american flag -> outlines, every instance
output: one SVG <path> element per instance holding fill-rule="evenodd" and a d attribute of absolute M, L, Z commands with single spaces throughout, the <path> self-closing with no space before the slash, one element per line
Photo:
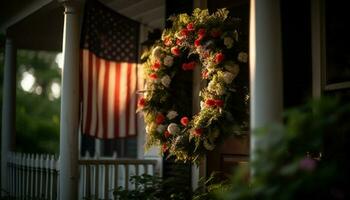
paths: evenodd
<path fill-rule="evenodd" d="M 139 23 L 117 13 L 96 0 L 88 0 L 86 3 L 82 29 L 81 42 L 81 91 L 82 113 L 82 125 L 81 129 L 83 133 L 94 137 L 106 139 L 120 138 L 137 135 L 137 129 L 136 107 L 137 73 L 137 67 L 139 28 Z"/>

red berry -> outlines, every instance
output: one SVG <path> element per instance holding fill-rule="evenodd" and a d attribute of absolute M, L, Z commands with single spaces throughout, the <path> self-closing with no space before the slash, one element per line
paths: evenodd
<path fill-rule="evenodd" d="M 179 48 L 177 47 L 172 47 L 171 49 L 171 53 L 176 56 L 179 56 L 181 52 Z"/>
<path fill-rule="evenodd" d="M 200 137 L 202 135 L 203 131 L 203 129 L 202 128 L 199 128 L 195 129 L 193 133 L 195 135 L 193 136 Z"/>
<path fill-rule="evenodd" d="M 216 104 L 215 100 L 211 99 L 207 99 L 205 102 L 206 105 L 209 106 L 215 106 Z"/>
<path fill-rule="evenodd" d="M 207 31 L 203 28 L 202 28 L 198 30 L 198 35 L 201 39 L 202 38 L 205 36 L 206 32 Z"/>
<path fill-rule="evenodd" d="M 149 75 L 149 79 L 150 78 L 154 80 L 158 78 L 157 74 L 156 73 L 152 73 Z"/>
<path fill-rule="evenodd" d="M 164 133 L 164 136 L 167 138 L 171 136 L 171 133 L 170 132 L 166 130 Z"/>
<path fill-rule="evenodd" d="M 141 97 L 138 102 L 138 106 L 140 107 L 144 107 L 147 103 L 145 98 L 143 97 Z"/>
<path fill-rule="evenodd" d="M 195 67 L 196 66 L 196 62 L 194 61 L 187 63 L 183 63 L 182 68 L 184 71 L 191 70 L 193 70 Z"/>
<path fill-rule="evenodd" d="M 157 60 L 151 67 L 152 70 L 156 71 L 160 69 L 161 65 L 161 63 Z"/>
<path fill-rule="evenodd" d="M 188 31 L 193 31 L 194 30 L 194 26 L 193 23 L 189 23 L 189 25 L 188 23 L 186 27 Z"/>
<path fill-rule="evenodd" d="M 197 47 L 201 45 L 201 39 L 199 38 L 195 40 L 194 43 L 195 47 Z"/>
<path fill-rule="evenodd" d="M 180 121 L 183 126 L 187 126 L 189 122 L 189 121 L 188 117 L 182 117 Z"/>
<path fill-rule="evenodd" d="M 224 55 L 221 53 L 217 53 L 215 56 L 215 63 L 217 64 L 221 63 L 224 59 Z"/>
<path fill-rule="evenodd" d="M 162 124 L 165 120 L 165 118 L 163 114 L 159 113 L 158 113 L 155 120 L 157 124 Z"/>
<path fill-rule="evenodd" d="M 189 33 L 187 29 L 183 28 L 185 29 L 183 29 L 180 31 L 180 35 L 183 37 L 187 37 Z"/>
<path fill-rule="evenodd" d="M 168 148 L 165 142 L 162 146 L 162 151 L 165 152 L 169 149 Z"/>

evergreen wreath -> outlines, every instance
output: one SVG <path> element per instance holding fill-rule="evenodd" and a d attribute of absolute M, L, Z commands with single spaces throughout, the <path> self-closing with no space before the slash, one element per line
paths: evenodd
<path fill-rule="evenodd" d="M 220 9 L 210 15 L 208 10 L 195 9 L 192 15 L 182 14 L 171 17 L 172 27 L 163 31 L 161 40 L 157 41 L 150 51 L 142 57 L 146 60 L 143 65 L 146 82 L 142 97 L 138 100 L 138 110 L 143 112 L 147 135 L 146 148 L 156 145 L 160 145 L 163 152 L 175 156 L 177 160 L 198 162 L 202 156 L 211 151 L 228 136 L 233 134 L 246 125 L 248 89 L 246 84 L 240 84 L 239 77 L 240 68 L 247 68 L 248 56 L 245 49 L 246 45 L 240 40 L 239 19 L 228 17 L 229 12 L 225 9 Z M 199 95 L 201 99 L 199 112 L 192 117 L 192 71 L 197 67 L 201 67 L 202 83 L 207 86 L 202 88 Z"/>

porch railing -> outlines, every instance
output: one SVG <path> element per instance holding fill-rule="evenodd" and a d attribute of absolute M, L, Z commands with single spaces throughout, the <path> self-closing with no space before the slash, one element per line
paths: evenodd
<path fill-rule="evenodd" d="M 113 191 L 120 186 L 131 191 L 136 186 L 130 183 L 129 178 L 134 175 L 148 174 L 153 175 L 157 175 L 156 165 L 158 160 L 132 159 L 121 159 L 113 157 L 106 158 L 96 158 L 86 157 L 79 159 L 79 199 L 113 199 Z M 11 152 L 8 157 L 8 192 L 10 197 L 18 199 L 43 199 L 54 200 L 59 199 L 59 160 L 52 155 L 37 155 Z"/>

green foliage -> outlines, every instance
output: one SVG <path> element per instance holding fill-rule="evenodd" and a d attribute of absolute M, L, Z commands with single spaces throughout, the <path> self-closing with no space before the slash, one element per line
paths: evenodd
<path fill-rule="evenodd" d="M 140 176 L 132 176 L 129 181 L 136 186 L 134 190 L 126 190 L 122 187 L 118 187 L 113 193 L 114 197 L 120 200 L 138 200 L 142 199 L 147 200 L 160 200 L 165 199 L 178 200 L 182 200 L 189 199 L 191 194 L 190 189 L 180 183 L 183 181 L 175 177 L 164 180 L 161 177 L 144 174 Z"/>
<path fill-rule="evenodd" d="M 277 199 L 282 200 L 305 199 L 347 199 L 349 192 L 349 165 L 347 149 L 349 145 L 349 138 L 350 126 L 348 122 L 350 115 L 350 104 L 342 105 L 331 99 L 321 99 L 323 100 L 314 101 L 300 108 L 294 109 L 286 112 L 286 126 L 281 126 L 277 125 L 266 127 L 256 131 L 257 139 L 255 143 L 256 147 L 255 155 L 256 159 L 251 163 L 254 175 L 250 184 L 241 177 L 248 173 L 243 171 L 235 176 L 232 181 L 228 192 L 213 192 L 218 194 L 219 199 L 241 200 L 254 199 L 264 200 Z"/>
<path fill-rule="evenodd" d="M 20 151 L 28 153 L 58 153 L 59 136 L 60 100 L 51 97 L 51 86 L 52 82 L 60 82 L 60 71 L 55 62 L 56 53 L 52 52 L 43 52 L 23 50 L 19 50 L 17 53 L 17 72 L 16 76 L 17 80 L 16 93 L 16 136 L 15 140 L 16 144 L 16 151 Z M 30 71 L 36 79 L 33 91 L 28 92 L 24 91 L 21 87 L 22 73 Z M 4 50 L 1 46 L 0 57 L 0 75 L 1 79 L 0 86 L 0 92 L 1 98 L 0 102 L 2 101 L 4 60 Z M 35 87 L 41 87 L 41 93 L 39 94 L 35 93 Z"/>
<path fill-rule="evenodd" d="M 51 84 L 54 82 L 60 82 L 60 71 L 56 63 L 55 64 L 56 53 L 51 52 L 47 52 L 20 50 L 17 55 L 17 64 L 18 68 L 17 73 L 17 88 L 16 93 L 17 97 L 16 102 L 16 151 L 20 151 L 28 153 L 58 153 L 59 141 L 59 130 L 60 108 L 60 100 L 58 99 L 52 98 L 51 89 Z M 33 91 L 27 92 L 22 89 L 20 83 L 22 79 L 22 73 L 26 71 L 30 71 L 36 79 L 33 87 Z M 41 88 L 42 93 L 36 93 L 34 89 L 38 87 Z"/>

